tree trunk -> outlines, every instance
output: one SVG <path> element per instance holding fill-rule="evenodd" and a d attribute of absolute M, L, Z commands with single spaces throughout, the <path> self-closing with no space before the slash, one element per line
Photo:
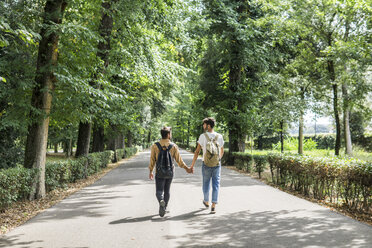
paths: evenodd
<path fill-rule="evenodd" d="M 133 143 L 133 136 L 131 132 L 129 131 L 128 130 L 127 139 L 127 147 L 132 147 Z"/>
<path fill-rule="evenodd" d="M 190 122 L 190 117 L 188 120 L 188 124 L 187 139 L 187 147 L 189 147 L 190 143 L 190 138 L 191 134 L 190 131 L 190 127 L 191 123 Z"/>
<path fill-rule="evenodd" d="M 106 1 L 106 0 L 102 2 L 102 16 L 99 28 L 99 33 L 103 40 L 100 40 L 98 44 L 98 50 L 97 55 L 104 63 L 104 67 L 97 70 L 96 75 L 101 74 L 99 73 L 105 74 L 106 69 L 109 64 L 109 53 L 111 48 L 110 46 L 111 38 L 111 34 L 113 26 L 113 19 L 112 15 L 111 4 L 117 1 Z M 92 152 L 100 152 L 104 151 L 104 128 L 103 124 L 102 124 L 97 121 L 95 121 L 93 125 L 93 137 Z M 98 85 L 94 85 L 98 88 L 102 88 Z"/>
<path fill-rule="evenodd" d="M 245 144 L 246 138 L 247 135 L 243 134 L 245 135 L 240 135 L 238 142 L 239 150 L 239 152 L 245 152 L 246 146 L 246 142 Z"/>
<path fill-rule="evenodd" d="M 284 123 L 283 119 L 280 123 L 280 137 L 281 149 L 281 153 L 285 152 L 284 151 L 284 140 L 283 133 Z"/>
<path fill-rule="evenodd" d="M 228 130 L 229 134 L 229 155 L 227 159 L 227 164 L 229 165 L 233 165 L 234 163 L 234 156 L 232 156 L 233 151 L 234 152 L 238 152 L 239 150 L 239 146 L 237 136 L 237 131 L 231 128 Z"/>
<path fill-rule="evenodd" d="M 124 149 L 125 147 L 125 140 L 122 134 L 120 134 L 118 138 L 118 149 Z"/>
<path fill-rule="evenodd" d="M 72 139 L 68 139 L 64 141 L 64 152 L 67 158 L 69 158 L 72 154 Z"/>
<path fill-rule="evenodd" d="M 114 153 L 114 157 L 112 161 L 113 162 L 115 163 L 116 162 L 119 160 L 120 160 L 117 156 L 116 149 L 117 151 L 117 138 L 113 137 L 115 138 L 111 138 L 108 143 L 108 150 L 112 150 Z"/>
<path fill-rule="evenodd" d="M 299 128 L 298 145 L 298 154 L 303 154 L 303 141 L 304 139 L 303 134 L 304 124 L 304 120 L 303 113 L 300 114 L 299 123 Z"/>
<path fill-rule="evenodd" d="M 96 122 L 95 122 L 93 126 L 93 137 L 92 152 L 103 152 L 104 150 L 104 127 Z"/>
<path fill-rule="evenodd" d="M 340 151 L 341 145 L 341 129 L 339 113 L 338 106 L 338 86 L 336 82 L 335 84 L 335 75 L 334 64 L 332 60 L 331 60 L 329 61 L 328 62 L 328 69 L 332 83 L 333 93 L 333 102 L 334 114 L 336 125 L 336 132 L 335 151 L 335 155 L 338 156 Z"/>
<path fill-rule="evenodd" d="M 149 147 L 151 143 L 151 129 L 149 129 L 147 140 L 146 149 L 148 145 Z"/>
<path fill-rule="evenodd" d="M 91 123 L 89 122 L 84 122 L 86 123 L 80 122 L 79 125 L 79 130 L 78 134 L 77 147 L 75 155 L 75 157 L 78 157 L 88 155 L 89 151 L 90 142 L 91 132 Z"/>
<path fill-rule="evenodd" d="M 242 106 L 241 99 L 231 99 L 230 109 L 233 110 L 231 116 L 230 122 L 228 126 L 229 126 L 229 153 L 228 164 L 233 164 L 233 159 L 232 152 L 242 152 L 245 147 L 245 136 L 243 132 L 242 133 L 242 128 L 238 122 L 233 119 L 240 114 Z M 242 73 L 241 66 L 238 61 L 238 63 L 230 65 L 229 80 L 229 90 L 232 92 L 237 92 L 240 86 L 242 78 Z M 232 54 L 239 56 L 240 51 L 232 51 Z"/>
<path fill-rule="evenodd" d="M 49 0 L 45 3 L 43 22 L 43 27 L 40 34 L 41 38 L 39 45 L 35 80 L 36 84 L 32 94 L 31 106 L 40 111 L 42 115 L 30 112 L 30 119 L 34 122 L 29 125 L 25 151 L 25 160 L 24 164 L 26 168 L 36 168 L 40 170 L 34 181 L 33 189 L 30 195 L 30 199 L 41 198 L 45 197 L 45 166 L 49 119 L 49 115 L 52 102 L 52 93 L 54 89 L 54 85 L 56 80 L 53 71 L 57 64 L 59 35 L 53 30 L 57 30 L 54 26 L 61 24 L 63 18 L 63 14 L 67 6 L 66 0 Z"/>
<path fill-rule="evenodd" d="M 333 103 L 334 113 L 336 125 L 336 132 L 335 151 L 335 155 L 338 157 L 341 146 L 341 128 L 339 115 L 338 104 L 338 86 L 336 82 L 335 81 L 335 76 L 334 61 L 332 60 L 328 60 L 327 65 L 330 78 L 332 84 L 333 92 Z M 328 33 L 328 44 L 331 48 L 332 44 L 332 33 Z"/>
<path fill-rule="evenodd" d="M 258 150 L 262 150 L 263 148 L 263 135 L 259 135 L 261 136 L 258 136 L 257 143 L 257 148 Z"/>
<path fill-rule="evenodd" d="M 349 119 L 350 113 L 349 99 L 348 88 L 346 81 L 342 85 L 343 105 L 343 111 L 344 119 L 343 117 L 344 125 L 344 130 L 345 150 L 345 154 L 349 156 L 352 156 L 352 144 Z M 344 40 L 346 41 L 348 40 L 349 30 L 350 28 L 349 23 L 347 20 L 345 27 L 345 35 Z M 347 72 L 348 71 L 345 63 L 344 69 L 345 67 L 345 72 Z"/>
<path fill-rule="evenodd" d="M 58 143 L 55 143 L 54 146 L 54 153 L 58 153 Z"/>
<path fill-rule="evenodd" d="M 343 100 L 343 111 L 344 119 L 343 117 L 344 125 L 344 130 L 345 150 L 346 155 L 351 156 L 352 156 L 352 144 L 350 128 L 349 119 L 350 112 L 349 103 L 348 104 L 349 100 L 348 91 L 346 83 L 345 82 L 342 86 Z"/>
<path fill-rule="evenodd" d="M 114 157 L 112 161 L 113 162 L 115 163 L 121 159 L 117 157 L 116 149 L 117 151 L 118 147 L 118 141 L 117 130 L 117 126 L 112 124 L 110 124 L 112 134 L 109 136 L 111 136 L 108 142 L 108 150 L 112 150 L 114 153 Z"/>
<path fill-rule="evenodd" d="M 298 144 L 298 154 L 303 154 L 303 143 L 304 139 L 303 135 L 304 125 L 304 112 L 301 106 L 300 112 L 299 123 L 299 127 Z M 304 104 L 305 96 L 305 91 L 304 87 L 301 87 L 301 104 Z"/>

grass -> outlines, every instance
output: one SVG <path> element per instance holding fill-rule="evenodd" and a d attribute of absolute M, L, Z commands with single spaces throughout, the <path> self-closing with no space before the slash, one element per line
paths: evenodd
<path fill-rule="evenodd" d="M 74 157 L 67 158 L 64 153 L 48 153 L 46 157 L 46 162 L 55 162 L 64 161 L 68 159 L 74 159 Z"/>

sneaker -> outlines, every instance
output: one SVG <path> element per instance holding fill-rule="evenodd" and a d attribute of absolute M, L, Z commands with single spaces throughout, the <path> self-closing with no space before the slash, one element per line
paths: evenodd
<path fill-rule="evenodd" d="M 215 208 L 216 207 L 212 207 L 211 210 L 210 214 L 215 214 L 216 213 Z"/>
<path fill-rule="evenodd" d="M 207 208 L 209 208 L 209 203 L 208 203 L 204 201 L 203 202 L 204 206 Z"/>
<path fill-rule="evenodd" d="M 163 217 L 165 214 L 165 204 L 164 200 L 161 200 L 160 203 L 159 209 L 159 213 L 160 217 Z"/>

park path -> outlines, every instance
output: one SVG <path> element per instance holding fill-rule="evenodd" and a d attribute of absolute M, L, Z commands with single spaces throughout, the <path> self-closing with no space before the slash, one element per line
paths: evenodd
<path fill-rule="evenodd" d="M 148 180 L 148 171 L 149 151 L 145 151 L 132 158 L 123 162 L 121 166 L 113 170 L 94 184 L 76 193 L 32 219 L 25 224 L 0 237 L 0 247 L 7 247 L 86 248 L 159 247 L 274 247 L 338 247 L 372 247 L 372 227 L 336 213 L 318 205 L 277 190 L 249 177 L 226 168 L 222 169 L 220 200 L 215 216 L 202 207 L 201 172 L 199 158 L 194 176 L 187 174 L 183 169 L 177 168 L 176 175 L 171 188 L 170 212 L 163 218 L 158 217 L 158 204 L 155 197 L 154 181 Z M 183 150 L 182 155 L 187 164 L 191 163 L 193 155 Z"/>

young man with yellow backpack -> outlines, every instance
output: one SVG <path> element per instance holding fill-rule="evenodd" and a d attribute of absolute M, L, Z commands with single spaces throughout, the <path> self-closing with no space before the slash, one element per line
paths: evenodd
<path fill-rule="evenodd" d="M 209 198 L 210 186 L 212 182 L 212 200 L 211 213 L 214 214 L 216 205 L 218 202 L 218 198 L 220 183 L 221 165 L 220 161 L 223 155 L 224 151 L 224 143 L 223 136 L 214 131 L 215 119 L 211 117 L 203 119 L 203 128 L 206 132 L 200 135 L 198 141 L 197 147 L 195 151 L 192 163 L 190 168 L 193 170 L 194 165 L 201 149 L 203 149 L 203 162 L 202 166 L 203 186 L 203 190 L 204 198 L 203 203 L 205 207 L 209 208 Z"/>

